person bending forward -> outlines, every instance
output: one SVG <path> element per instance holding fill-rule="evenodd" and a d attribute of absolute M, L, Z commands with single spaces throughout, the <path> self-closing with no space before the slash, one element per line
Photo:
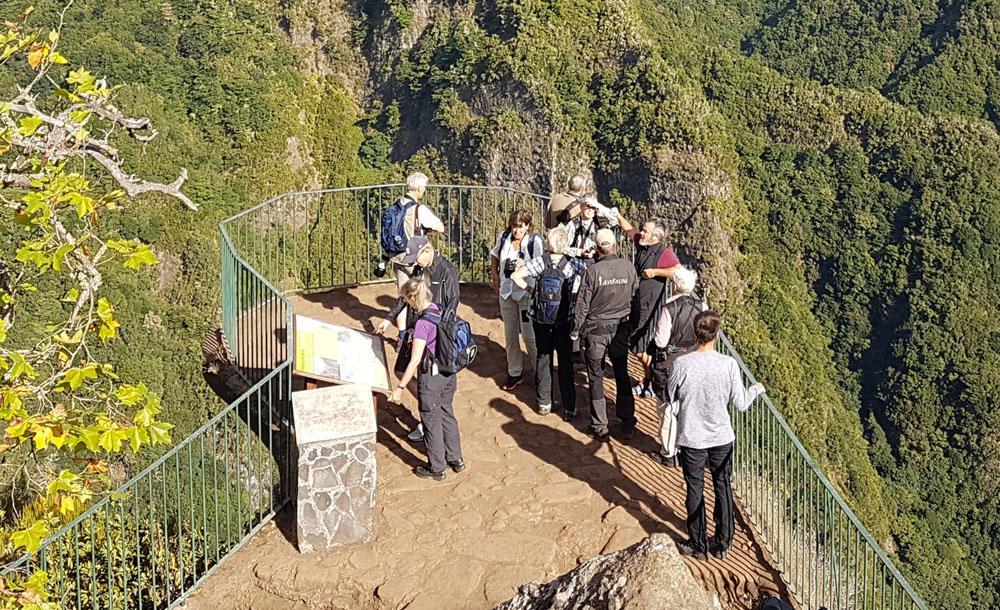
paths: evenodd
<path fill-rule="evenodd" d="M 402 293 L 408 304 L 418 315 L 414 328 L 412 351 L 410 361 L 398 385 L 391 393 L 390 400 L 400 404 L 404 388 L 418 372 L 418 405 L 429 462 L 414 469 L 416 476 L 442 481 L 445 477 L 445 470 L 449 467 L 457 473 L 465 469 L 461 447 L 458 423 L 454 415 L 453 402 L 457 385 L 457 374 L 447 375 L 439 372 L 435 360 L 437 345 L 437 327 L 443 311 L 431 301 L 431 293 L 423 279 L 411 279 L 403 286 Z"/>

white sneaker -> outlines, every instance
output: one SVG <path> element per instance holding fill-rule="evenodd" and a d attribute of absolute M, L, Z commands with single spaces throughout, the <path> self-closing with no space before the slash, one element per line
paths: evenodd
<path fill-rule="evenodd" d="M 538 408 L 538 413 L 542 415 L 550 414 L 551 410 L 551 404 L 540 404 Z"/>

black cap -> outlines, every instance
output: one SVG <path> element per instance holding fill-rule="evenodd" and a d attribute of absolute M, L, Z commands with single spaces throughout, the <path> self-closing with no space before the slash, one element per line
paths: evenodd
<path fill-rule="evenodd" d="M 402 265 L 412 265 L 416 263 L 418 255 L 423 248 L 430 244 L 429 240 L 423 236 L 413 236 L 408 242 L 406 251 L 401 260 Z"/>

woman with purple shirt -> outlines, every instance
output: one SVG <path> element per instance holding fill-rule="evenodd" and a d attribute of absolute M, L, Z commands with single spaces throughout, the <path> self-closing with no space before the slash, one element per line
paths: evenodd
<path fill-rule="evenodd" d="M 428 455 L 428 463 L 417 467 L 413 472 L 418 476 L 439 481 L 444 480 L 446 467 L 457 473 L 465 469 L 465 464 L 462 456 L 458 424 L 453 412 L 453 401 L 457 384 L 457 375 L 447 375 L 440 373 L 435 363 L 437 327 L 442 312 L 438 305 L 431 302 L 430 289 L 422 278 L 408 280 L 402 287 L 401 294 L 413 311 L 418 312 L 419 317 L 414 327 L 412 349 L 410 361 L 397 386 L 390 395 L 390 401 L 400 404 L 403 390 L 414 377 L 418 377 L 418 408 L 424 430 L 424 437 Z"/>

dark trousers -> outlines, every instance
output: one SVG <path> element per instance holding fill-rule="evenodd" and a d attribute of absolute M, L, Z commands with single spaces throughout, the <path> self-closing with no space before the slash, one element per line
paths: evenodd
<path fill-rule="evenodd" d="M 573 342 L 570 336 L 570 328 L 568 324 L 560 325 L 544 325 L 533 323 L 537 348 L 536 377 L 536 389 L 540 405 L 552 405 L 552 387 L 553 353 L 558 355 L 558 381 L 562 406 L 569 412 L 576 412 L 576 390 L 574 382 L 573 351 Z"/>
<path fill-rule="evenodd" d="M 605 333 L 592 332 L 585 337 L 586 363 L 590 387 L 592 430 L 602 435 L 608 431 L 608 421 L 604 391 L 604 359 L 606 355 L 611 359 L 616 385 L 616 415 L 621 420 L 623 428 L 633 428 L 636 424 L 634 398 L 631 389 L 631 382 L 628 372 L 628 360 L 630 328 L 627 321 L 623 321 Z"/>
<path fill-rule="evenodd" d="M 729 548 L 733 540 L 734 528 L 733 496 L 731 479 L 732 471 L 733 442 L 725 445 L 704 449 L 697 449 L 686 447 L 680 447 L 681 462 L 686 485 L 687 529 L 691 545 L 699 552 L 708 552 L 706 513 L 704 494 L 704 471 L 707 465 L 711 472 L 715 498 L 714 504 L 715 540 L 723 548 Z"/>
<path fill-rule="evenodd" d="M 420 374 L 418 391 L 420 416 L 424 429 L 424 436 L 430 469 L 435 472 L 443 472 L 449 463 L 462 460 L 459 428 L 453 409 L 453 401 L 457 384 L 457 375 L 432 375 L 428 372 Z"/>

